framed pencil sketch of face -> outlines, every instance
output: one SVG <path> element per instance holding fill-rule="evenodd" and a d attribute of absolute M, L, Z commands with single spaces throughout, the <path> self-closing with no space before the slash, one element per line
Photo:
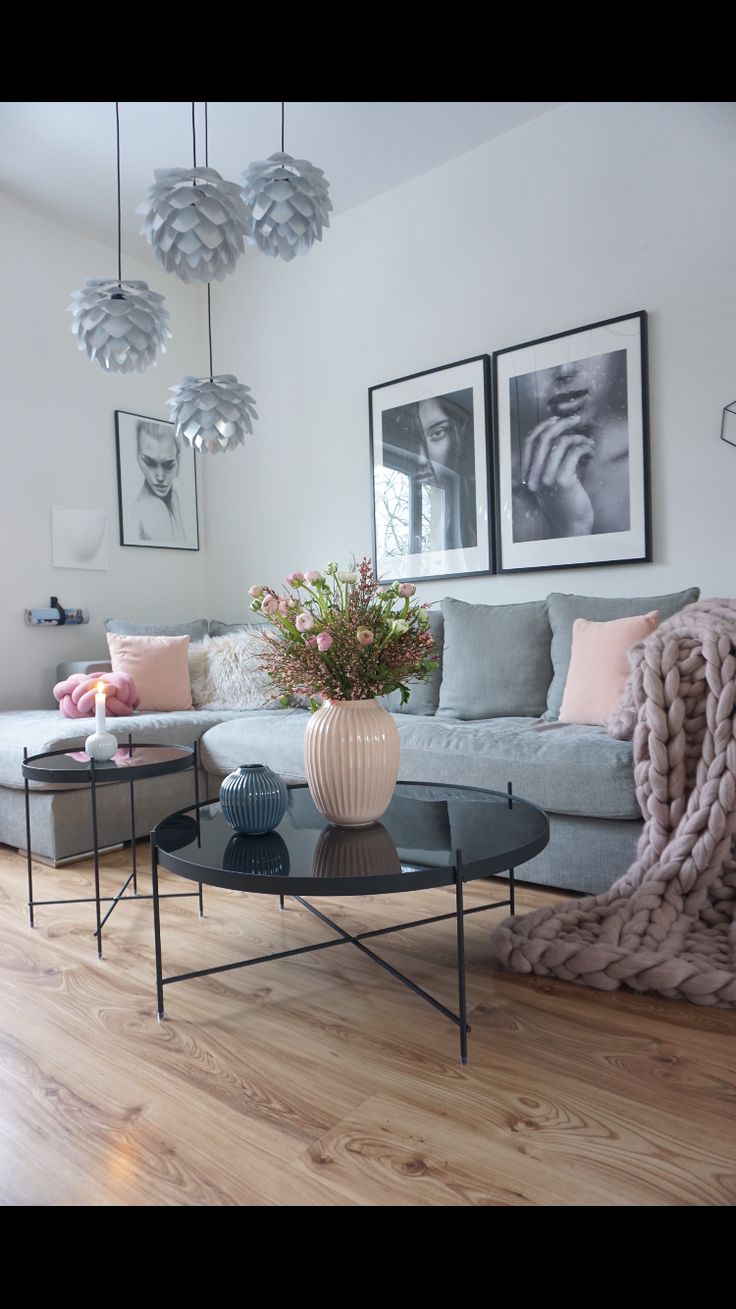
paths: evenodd
<path fill-rule="evenodd" d="M 176 437 L 174 423 L 116 410 L 116 435 L 120 545 L 192 550 L 199 549 L 195 450 Z"/>
<path fill-rule="evenodd" d="M 649 455 L 645 312 L 641 311 L 495 352 L 494 357 L 494 421 L 497 463 L 496 516 L 500 572 L 651 561 Z"/>
<path fill-rule="evenodd" d="M 377 575 L 384 580 L 447 578 L 489 572 L 493 565 L 488 458 L 489 440 L 489 356 L 483 355 L 369 388 L 369 409 L 373 507 L 373 548 Z"/>

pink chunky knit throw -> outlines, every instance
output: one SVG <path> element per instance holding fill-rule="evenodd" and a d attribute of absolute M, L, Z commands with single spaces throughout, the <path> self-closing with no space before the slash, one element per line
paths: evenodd
<path fill-rule="evenodd" d="M 558 977 L 600 989 L 615 990 L 622 986 L 711 1006 L 736 1008 L 736 600 L 712 599 L 692 604 L 665 622 L 631 652 L 632 673 L 620 709 L 608 723 L 609 734 L 625 739 L 633 734 L 637 795 L 645 822 L 635 861 L 627 873 L 603 894 L 508 919 L 493 935 L 494 956 L 510 970 Z"/>

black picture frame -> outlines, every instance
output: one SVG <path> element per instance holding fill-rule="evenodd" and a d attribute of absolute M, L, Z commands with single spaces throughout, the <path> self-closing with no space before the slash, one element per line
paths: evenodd
<path fill-rule="evenodd" d="M 497 569 L 500 573 L 652 562 L 647 313 L 641 310 L 508 347 L 493 353 L 493 411 Z M 565 485 L 560 479 L 565 464 Z"/>
<path fill-rule="evenodd" d="M 480 575 L 494 572 L 490 371 L 490 355 L 482 354 L 371 386 L 368 392 L 373 559 L 377 575 L 384 581 L 424 581 Z"/>
<path fill-rule="evenodd" d="M 149 548 L 199 551 L 198 501 L 196 457 L 193 448 L 175 437 L 175 424 L 166 420 L 124 411 L 115 411 L 115 432 L 120 545 L 135 548 Z M 176 473 L 169 479 L 169 465 L 176 464 Z"/>

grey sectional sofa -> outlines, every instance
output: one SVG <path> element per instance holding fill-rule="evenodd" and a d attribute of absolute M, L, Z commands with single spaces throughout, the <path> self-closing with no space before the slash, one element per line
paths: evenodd
<path fill-rule="evenodd" d="M 401 741 L 400 780 L 448 782 L 503 791 L 511 780 L 515 793 L 543 807 L 550 814 L 550 845 L 519 874 L 527 880 L 585 891 L 603 890 L 625 871 L 633 858 L 642 822 L 635 791 L 631 743 L 612 740 L 602 728 L 558 724 L 557 719 L 569 659 L 573 618 L 586 617 L 599 621 L 658 608 L 663 619 L 697 598 L 697 588 L 667 596 L 605 599 L 554 594 L 543 601 L 511 606 L 479 606 L 447 598 L 430 618 L 443 658 L 433 682 L 417 687 L 402 712 L 392 697 L 385 704 L 395 715 Z M 113 731 L 124 740 L 129 732 L 141 740 L 199 744 L 202 795 L 216 796 L 221 779 L 240 763 L 261 760 L 290 780 L 304 780 L 302 738 L 308 713 L 300 709 L 265 709 L 246 712 L 222 710 L 143 714 L 113 720 Z M 25 843 L 21 762 L 24 745 L 31 753 L 83 743 L 89 724 L 66 719 L 53 709 L 0 713 L 0 842 L 22 849 Z M 33 853 L 55 863 L 89 850 L 89 788 L 35 786 L 31 788 Z M 143 782 L 136 789 L 137 830 L 143 837 L 164 814 L 192 802 L 192 776 L 187 773 Z M 101 842 L 112 846 L 129 836 L 127 787 L 111 786 L 100 791 Z M 104 660 L 93 664 L 61 666 L 60 677 L 72 671 L 107 667 Z M 222 634 L 227 625 L 212 622 L 209 632 Z"/>

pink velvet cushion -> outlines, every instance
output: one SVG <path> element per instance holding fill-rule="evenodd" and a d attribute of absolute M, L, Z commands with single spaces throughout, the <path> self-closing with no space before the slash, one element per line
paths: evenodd
<path fill-rule="evenodd" d="M 188 662 L 188 649 L 190 638 L 186 636 L 137 636 L 106 633 L 113 672 L 125 672 L 134 679 L 140 698 L 140 711 L 159 711 L 188 710 L 192 708 L 191 689 Z"/>
<path fill-rule="evenodd" d="M 53 689 L 54 697 L 59 700 L 61 713 L 70 718 L 89 718 L 95 716 L 95 695 L 99 685 L 104 689 L 106 698 L 106 716 L 128 716 L 138 707 L 139 699 L 136 686 L 132 678 L 126 673 L 97 672 L 72 674 L 67 679 L 56 684 Z"/>
<path fill-rule="evenodd" d="M 655 630 L 659 622 L 659 611 L 652 611 L 647 614 L 604 622 L 576 619 L 573 626 L 571 659 L 559 717 L 559 722 L 598 725 L 603 725 L 618 707 L 629 673 L 628 650 Z"/>

